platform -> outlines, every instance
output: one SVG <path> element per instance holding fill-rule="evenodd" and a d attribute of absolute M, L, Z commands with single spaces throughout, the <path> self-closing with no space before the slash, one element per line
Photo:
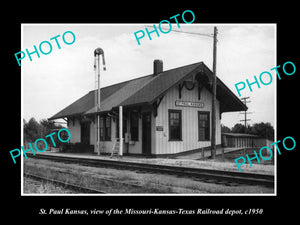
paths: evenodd
<path fill-rule="evenodd" d="M 209 149 L 205 150 L 204 150 L 203 154 L 201 151 L 194 153 L 187 154 L 179 156 L 173 157 L 176 159 L 189 159 L 193 160 L 206 159 L 210 157 L 211 155 L 211 150 Z M 231 147 L 233 148 L 220 148 L 216 149 L 216 156 L 220 156 L 222 155 L 222 151 L 224 151 L 224 155 L 225 154 L 232 152 L 238 152 L 243 150 L 243 148 L 237 148 Z"/>

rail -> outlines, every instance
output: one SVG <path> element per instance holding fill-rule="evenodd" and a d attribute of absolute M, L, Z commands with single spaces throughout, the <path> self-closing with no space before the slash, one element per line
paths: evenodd
<path fill-rule="evenodd" d="M 64 156 L 44 155 L 40 154 L 33 157 L 37 158 L 58 161 L 64 162 L 68 162 L 77 163 L 83 165 L 99 167 L 114 168 L 155 173 L 161 173 L 180 176 L 181 177 L 186 177 L 195 178 L 201 180 L 214 180 L 218 182 L 222 181 L 223 182 L 252 185 L 257 185 L 269 187 L 274 187 L 274 176 L 272 175 L 261 174 L 240 172 L 236 172 L 220 170 L 216 170 L 199 168 L 194 168 L 177 166 L 163 165 L 151 164 L 135 162 L 121 161 L 101 159 L 97 159 L 83 158 L 68 156 Z M 32 156 L 28 154 L 29 158 Z"/>

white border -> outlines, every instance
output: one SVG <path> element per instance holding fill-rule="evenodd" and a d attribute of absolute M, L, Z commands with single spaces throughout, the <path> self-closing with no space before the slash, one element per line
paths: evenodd
<path fill-rule="evenodd" d="M 261 193 L 263 194 L 256 193 L 248 193 L 250 194 L 243 193 L 235 194 L 231 193 L 225 194 L 172 194 L 28 194 L 23 192 L 24 181 L 23 176 L 23 166 L 24 158 L 23 153 L 21 159 L 21 196 L 277 196 L 277 151 L 274 160 L 274 176 L 275 180 L 274 185 L 274 193 Z M 104 24 L 98 23 L 93 24 L 77 23 L 60 24 L 50 23 L 21 23 L 21 49 L 24 49 L 23 35 L 23 31 L 24 25 L 38 26 L 45 25 L 64 26 L 68 25 L 77 26 L 98 26 L 121 26 L 119 25 L 126 26 L 137 25 L 142 27 L 146 25 L 154 26 L 153 24 L 141 23 L 132 23 L 122 24 L 116 23 L 112 24 L 102 23 Z M 179 24 L 182 26 L 233 26 L 233 25 L 240 26 L 248 26 L 252 25 L 259 26 L 274 26 L 275 30 L 275 47 L 274 45 L 275 53 L 274 66 L 277 66 L 277 23 L 241 23 L 243 24 L 235 23 L 228 23 L 224 24 L 216 23 L 206 23 L 202 24 L 196 23 L 191 24 Z M 21 65 L 21 147 L 23 143 L 23 80 L 23 70 Z M 274 126 L 275 136 L 274 140 L 277 141 L 277 79 L 275 79 L 275 89 L 274 87 L 275 95 L 275 107 L 274 109 L 275 113 L 275 117 Z"/>

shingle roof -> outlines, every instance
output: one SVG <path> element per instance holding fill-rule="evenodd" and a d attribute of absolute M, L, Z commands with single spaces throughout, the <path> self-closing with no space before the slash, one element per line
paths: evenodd
<path fill-rule="evenodd" d="M 110 111 L 111 109 L 120 105 L 125 106 L 140 104 L 150 104 L 156 100 L 157 98 L 161 96 L 171 88 L 192 74 L 195 74 L 201 71 L 205 71 L 208 76 L 212 76 L 212 73 L 203 62 L 200 62 L 164 71 L 154 76 L 153 74 L 139 78 L 102 88 L 101 89 L 101 101 L 100 112 Z M 92 114 L 98 112 L 94 104 L 94 91 L 90 91 L 90 92 L 50 118 L 49 119 L 55 119 L 84 114 Z M 220 106 L 221 112 L 238 111 L 247 110 L 247 108 L 230 90 L 221 80 L 217 78 L 217 98 L 220 102 Z M 211 85 L 205 84 L 206 88 L 211 92 Z"/>
<path fill-rule="evenodd" d="M 204 63 L 201 62 L 199 63 L 191 64 L 189 65 L 165 71 L 157 75 L 146 85 L 133 94 L 131 97 L 122 102 L 121 105 L 132 105 L 142 103 L 150 103 L 152 102 L 158 97 L 176 84 L 180 82 L 180 80 L 187 76 L 188 75 L 194 70 L 198 67 Z"/>
<path fill-rule="evenodd" d="M 80 115 L 84 113 L 94 107 L 95 96 L 95 92 L 94 90 L 89 92 L 85 95 L 68 106 L 54 115 L 50 118 L 48 119 L 50 120 L 72 116 Z M 102 101 L 107 98 L 118 90 L 120 89 L 128 83 L 128 81 L 106 87 L 102 88 L 101 89 L 100 94 L 101 92 L 101 97 L 100 95 L 101 101 Z"/>
<path fill-rule="evenodd" d="M 151 76 L 148 76 L 132 80 L 128 82 L 121 88 L 117 90 L 112 94 L 106 98 L 102 100 L 102 97 L 101 99 L 100 112 L 110 111 L 113 107 L 115 107 L 119 105 L 123 105 L 122 102 L 129 98 L 137 91 L 141 89 L 152 80 L 153 80 L 153 76 L 149 75 Z M 89 114 L 96 113 L 97 111 L 97 107 L 92 107 L 92 108 L 88 110 L 85 114 Z M 101 88 L 100 94 L 102 95 L 102 90 Z"/>

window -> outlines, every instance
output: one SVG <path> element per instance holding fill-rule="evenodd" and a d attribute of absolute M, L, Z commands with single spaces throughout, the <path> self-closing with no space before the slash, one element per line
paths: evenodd
<path fill-rule="evenodd" d="M 201 141 L 209 141 L 210 139 L 210 123 L 209 112 L 198 112 L 198 140 Z"/>
<path fill-rule="evenodd" d="M 111 117 L 107 116 L 105 118 L 105 139 L 106 141 L 110 141 L 111 139 Z"/>
<path fill-rule="evenodd" d="M 179 110 L 169 110 L 169 141 L 181 141 L 182 139 L 182 126 L 181 115 L 181 111 Z"/>
<path fill-rule="evenodd" d="M 111 141 L 111 117 L 107 116 L 101 116 L 100 119 L 100 140 L 103 141 Z"/>
<path fill-rule="evenodd" d="M 130 126 L 131 140 L 134 141 L 138 141 L 139 133 L 139 121 L 138 112 L 131 112 L 130 117 Z"/>

